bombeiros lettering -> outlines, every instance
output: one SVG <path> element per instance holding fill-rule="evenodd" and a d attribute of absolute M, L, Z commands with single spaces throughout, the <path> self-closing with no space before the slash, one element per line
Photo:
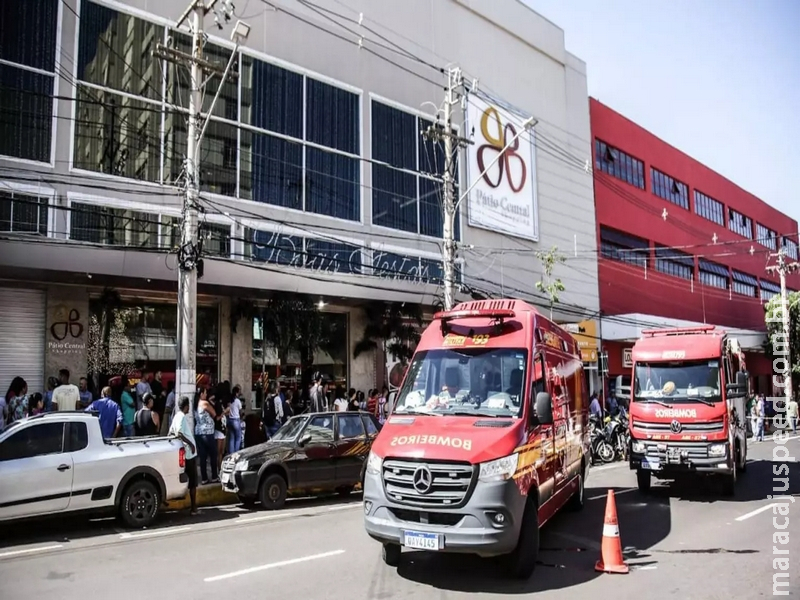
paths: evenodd
<path fill-rule="evenodd" d="M 391 446 L 422 445 L 430 445 L 443 446 L 467 450 L 471 450 L 472 441 L 468 439 L 459 438 L 447 436 L 429 435 L 412 435 L 408 436 L 395 436 L 390 443 Z"/>
<path fill-rule="evenodd" d="M 697 413 L 695 409 L 655 409 L 655 416 L 658 418 L 697 418 Z"/>

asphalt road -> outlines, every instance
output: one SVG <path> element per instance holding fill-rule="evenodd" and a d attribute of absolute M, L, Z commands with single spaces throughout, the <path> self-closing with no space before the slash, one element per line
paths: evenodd
<path fill-rule="evenodd" d="M 83 600 L 99 593 L 117 600 L 150 598 L 203 599 L 275 597 L 321 600 L 451 599 L 477 595 L 487 598 L 522 597 L 536 593 L 538 598 L 574 600 L 605 598 L 626 599 L 754 599 L 772 596 L 773 548 L 772 471 L 772 442 L 751 446 L 749 465 L 734 498 L 721 498 L 708 486 L 655 486 L 648 497 L 635 490 L 635 476 L 623 464 L 594 470 L 587 484 L 587 507 L 580 513 L 562 513 L 543 529 L 540 564 L 528 583 L 505 580 L 497 560 L 408 551 L 398 570 L 383 565 L 379 546 L 364 534 L 359 497 L 292 501 L 284 511 L 269 513 L 234 507 L 205 509 L 197 519 L 183 514 L 167 514 L 152 530 L 125 532 L 112 520 L 62 520 L 0 527 L 0 599 L 9 600 L 40 598 Z M 597 574 L 592 567 L 599 556 L 606 491 L 616 489 L 621 538 L 632 573 L 626 575 Z M 800 598 L 800 505 L 798 501 L 789 512 L 789 544 L 778 548 L 789 550 L 792 597 Z M 789 494 L 800 495 L 800 464 L 791 464 Z M 787 443 L 792 458 L 800 458 L 800 438 Z"/>

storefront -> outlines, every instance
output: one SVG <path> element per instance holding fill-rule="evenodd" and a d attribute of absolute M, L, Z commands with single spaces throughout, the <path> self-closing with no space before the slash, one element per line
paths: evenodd
<path fill-rule="evenodd" d="M 177 354 L 177 305 L 171 302 L 142 301 L 106 291 L 99 296 L 92 297 L 89 302 L 90 309 L 87 360 L 87 372 L 97 386 L 102 386 L 113 375 L 125 373 L 133 380 L 138 379 L 144 370 L 161 373 L 164 385 L 175 378 Z M 197 307 L 197 340 L 196 367 L 198 375 L 206 375 L 211 382 L 219 380 L 219 305 L 215 302 L 211 302 Z"/>
<path fill-rule="evenodd" d="M 602 387 L 602 374 L 599 368 L 599 338 L 597 334 L 597 322 L 593 320 L 586 320 L 575 324 L 566 324 L 564 327 L 570 332 L 577 342 L 581 355 L 582 360 L 589 384 L 589 393 L 599 393 Z"/>

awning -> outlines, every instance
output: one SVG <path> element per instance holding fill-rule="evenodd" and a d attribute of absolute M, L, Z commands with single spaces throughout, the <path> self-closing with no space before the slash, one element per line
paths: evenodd
<path fill-rule="evenodd" d="M 757 288 L 759 285 L 758 280 L 754 277 L 748 274 L 747 274 L 734 270 L 732 272 L 733 279 L 738 282 L 741 283 L 754 286 Z"/>
<path fill-rule="evenodd" d="M 657 259 L 667 260 L 671 262 L 682 264 L 693 269 L 694 267 L 694 260 L 693 256 L 687 254 L 670 248 L 662 247 L 656 247 L 655 250 Z"/>
<path fill-rule="evenodd" d="M 601 227 L 600 236 L 601 234 L 601 240 L 606 242 L 627 248 L 634 249 L 649 249 L 649 242 L 645 240 L 603 227 Z"/>
<path fill-rule="evenodd" d="M 773 283 L 765 280 L 761 280 L 761 289 L 764 291 L 780 294 L 781 290 L 780 286 Z"/>
<path fill-rule="evenodd" d="M 700 258 L 699 261 L 699 267 L 700 271 L 702 271 L 718 275 L 723 277 L 728 278 L 730 274 L 729 273 L 728 267 Z"/>

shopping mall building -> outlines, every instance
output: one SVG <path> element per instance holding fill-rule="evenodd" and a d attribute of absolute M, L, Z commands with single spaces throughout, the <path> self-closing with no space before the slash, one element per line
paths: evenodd
<path fill-rule="evenodd" d="M 264 359 L 271 376 L 296 377 L 300 359 L 292 352 L 280 366 L 276 350 L 263 348 L 251 308 L 272 298 L 302 295 L 321 307 L 330 336 L 314 355 L 313 366 L 362 391 L 382 382 L 386 358 L 376 351 L 353 356 L 366 324 L 365 308 L 378 300 L 420 305 L 429 313 L 441 300 L 442 193 L 443 149 L 420 134 L 440 116 L 449 64 L 462 68 L 467 92 L 454 107 L 456 133 L 471 140 L 458 154 L 458 195 L 464 195 L 457 218 L 459 297 L 522 296 L 549 305 L 535 287 L 543 272 L 536 252 L 552 249 L 575 256 L 597 247 L 592 178 L 585 168 L 592 154 L 585 64 L 565 50 L 563 31 L 518 1 L 476 3 L 463 0 L 371 1 L 363 14 L 347 1 L 254 3 L 217 29 L 209 14 L 204 58 L 222 69 L 234 48 L 229 36 L 238 17 L 246 21 L 251 33 L 234 58 L 234 75 L 220 89 L 200 150 L 203 262 L 197 302 L 197 371 L 249 388 Z M 153 57 L 158 48 L 189 52 L 189 37 L 174 25 L 188 4 L 182 0 L 36 0 L 4 1 L 0 61 L 4 84 L 0 151 L 0 387 L 19 374 L 28 381 L 30 392 L 43 390 L 47 378 L 66 367 L 74 376 L 148 367 L 170 374 L 175 370 L 177 259 L 186 149 L 189 81 L 187 68 Z M 576 324 L 598 313 L 597 265 L 569 268 L 559 263 L 554 273 L 566 286 L 553 317 Z M 532 115 L 534 131 L 520 135 L 507 159 L 491 165 L 499 149 Z M 211 76 L 204 93 L 205 111 L 219 89 L 219 76 Z M 596 350 L 586 349 L 588 367 L 596 365 Z"/>

